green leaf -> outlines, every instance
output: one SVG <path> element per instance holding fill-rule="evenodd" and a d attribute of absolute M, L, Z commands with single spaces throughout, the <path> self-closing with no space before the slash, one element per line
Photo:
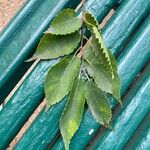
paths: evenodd
<path fill-rule="evenodd" d="M 87 103 L 93 116 L 96 120 L 98 122 L 103 125 L 107 127 L 108 126 L 109 126 L 111 119 L 112 115 L 111 110 L 109 103 L 106 98 L 101 89 L 98 88 L 96 84 L 91 81 L 88 81 L 85 88 L 85 95 Z"/>
<path fill-rule="evenodd" d="M 84 47 L 83 50 L 83 58 L 91 65 L 97 63 L 99 64 L 100 62 L 100 57 L 97 57 L 93 48 L 93 44 L 92 46 L 89 42 L 87 42 Z"/>
<path fill-rule="evenodd" d="M 121 102 L 120 99 L 120 80 L 118 75 L 116 74 L 118 73 L 114 73 L 114 78 L 112 79 L 111 75 L 108 73 L 102 65 L 95 65 L 91 66 L 89 65 L 87 66 L 87 70 L 89 74 L 89 75 L 93 77 L 95 82 L 96 83 L 98 87 L 102 89 L 102 91 L 104 91 L 111 94 L 120 102 Z"/>
<path fill-rule="evenodd" d="M 108 70 L 111 72 L 112 76 L 112 78 L 114 78 L 114 74 L 113 70 L 114 70 L 112 62 L 114 60 L 111 60 L 111 58 L 109 54 L 108 50 L 105 44 L 103 39 L 98 30 L 96 27 L 93 27 L 93 32 L 95 39 L 93 37 L 93 40 L 95 40 L 95 44 L 98 45 L 96 47 L 100 49 L 98 49 L 101 56 L 103 56 L 103 61 L 105 62 L 102 62 L 103 64 L 107 66 Z"/>
<path fill-rule="evenodd" d="M 114 77 L 114 64 L 116 64 L 115 59 L 112 59 L 112 55 L 107 48 L 98 28 L 97 22 L 95 17 L 88 13 L 87 12 L 86 22 L 85 22 L 88 29 L 91 31 L 92 35 L 92 40 L 93 48 L 95 52 L 96 55 L 99 55 L 101 62 L 111 74 L 113 79 Z"/>
<path fill-rule="evenodd" d="M 82 19 L 77 17 L 76 18 L 76 14 L 74 10 L 72 9 L 67 8 L 60 12 L 52 22 L 49 29 L 45 32 L 57 35 L 61 35 L 68 34 L 72 33 L 80 29 L 82 25 Z"/>
<path fill-rule="evenodd" d="M 69 147 L 70 141 L 73 136 L 78 129 L 81 121 L 82 119 L 83 112 L 84 108 L 85 100 L 85 94 L 84 90 L 85 86 L 85 80 L 78 78 L 75 82 L 73 86 L 68 99 L 68 103 L 67 103 L 63 113 L 62 113 L 60 121 L 60 127 L 61 135 L 62 135 L 66 150 L 69 150 Z"/>
<path fill-rule="evenodd" d="M 122 105 L 120 92 L 121 88 L 121 81 L 119 76 L 115 71 L 114 73 L 114 79 L 112 79 L 112 82 L 110 79 L 112 86 L 112 94 L 121 105 Z"/>
<path fill-rule="evenodd" d="M 69 35 L 58 35 L 58 36 L 50 34 L 45 34 L 41 40 L 34 55 L 30 60 L 37 59 L 49 59 L 58 58 L 58 57 L 66 55 L 72 53 L 78 45 L 78 44 L 80 41 L 80 37 L 79 32 L 76 32 Z"/>
<path fill-rule="evenodd" d="M 86 21 L 85 19 L 86 22 L 91 24 L 96 27 L 99 28 L 99 25 L 97 20 L 96 19 L 91 13 L 87 12 L 85 13 L 85 17 Z M 88 25 L 88 24 L 87 23 L 87 25 Z"/>
<path fill-rule="evenodd" d="M 114 56 L 110 50 L 108 48 L 108 51 L 110 58 L 113 69 L 113 70 L 117 72 L 118 68 L 117 63 L 114 57 Z"/>
<path fill-rule="evenodd" d="M 111 75 L 100 62 L 100 57 L 96 56 L 91 45 L 87 43 L 84 49 L 84 54 L 83 56 L 87 63 L 84 63 L 86 69 L 88 73 L 94 80 L 97 85 L 101 90 L 111 94 L 121 103 L 120 96 L 120 89 L 121 85 L 119 76 L 118 76 L 117 72 L 114 71 L 114 78 L 112 79 Z M 117 67 L 115 63 L 114 66 L 115 64 L 114 68 L 117 69 Z M 114 59 L 115 58 L 112 56 L 110 56 L 114 58 L 111 59 Z"/>
<path fill-rule="evenodd" d="M 78 75 L 80 67 L 81 61 L 78 57 L 74 57 L 73 59 L 67 57 L 50 69 L 47 76 L 44 87 L 45 89 L 46 98 L 47 104 L 47 108 L 48 108 L 62 100 L 70 91 L 75 79 Z"/>

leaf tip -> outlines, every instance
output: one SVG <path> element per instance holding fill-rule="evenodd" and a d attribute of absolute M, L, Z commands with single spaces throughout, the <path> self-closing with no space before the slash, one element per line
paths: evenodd
<path fill-rule="evenodd" d="M 24 61 L 26 62 L 30 62 L 34 60 L 38 59 L 34 54 L 32 57 Z"/>
<path fill-rule="evenodd" d="M 108 124 L 103 125 L 108 129 L 112 131 L 114 131 L 114 127 L 113 129 L 112 125 Z"/>
<path fill-rule="evenodd" d="M 50 27 L 43 33 L 46 34 L 53 34 L 53 31 L 52 27 Z"/>

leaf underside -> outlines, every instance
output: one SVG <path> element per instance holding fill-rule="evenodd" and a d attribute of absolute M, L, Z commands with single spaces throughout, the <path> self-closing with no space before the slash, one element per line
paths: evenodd
<path fill-rule="evenodd" d="M 69 147 L 70 141 L 73 136 L 79 127 L 80 123 L 81 122 L 84 108 L 85 100 L 85 94 L 84 90 L 85 84 L 85 80 L 78 78 L 73 85 L 72 89 L 68 98 L 68 101 L 64 110 L 64 111 L 61 116 L 60 123 L 60 128 L 61 134 L 63 138 L 65 145 L 65 149 L 68 150 L 69 150 Z"/>
<path fill-rule="evenodd" d="M 65 9 L 59 13 L 56 17 L 52 22 L 50 28 L 45 32 L 48 33 L 54 34 L 56 35 L 60 35 L 69 34 L 74 32 L 80 29 L 82 25 L 82 19 L 77 17 L 76 18 L 76 14 L 74 10 L 67 8 L 69 9 Z"/>
<path fill-rule="evenodd" d="M 93 116 L 96 120 L 98 122 L 105 126 L 109 126 L 109 124 L 111 120 L 112 115 L 111 113 L 111 109 L 107 99 L 103 93 L 101 89 L 99 89 L 95 83 L 91 81 L 88 81 L 85 88 L 85 95 L 87 103 Z"/>
<path fill-rule="evenodd" d="M 70 57 L 67 57 L 50 69 L 47 76 L 44 87 L 45 89 L 46 98 L 47 104 L 47 109 L 53 105 L 57 103 L 63 99 L 70 91 L 75 79 L 78 75 L 80 67 L 81 61 L 78 57 L 74 57 L 72 60 Z"/>

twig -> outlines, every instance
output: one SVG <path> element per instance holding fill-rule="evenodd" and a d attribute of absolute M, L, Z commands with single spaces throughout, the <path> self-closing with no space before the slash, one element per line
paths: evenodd
<path fill-rule="evenodd" d="M 83 51 L 84 37 L 84 28 L 85 14 L 85 0 L 82 0 L 82 24 L 83 24 L 81 28 L 81 42 L 80 51 L 77 56 L 80 58 L 83 56 Z"/>
<path fill-rule="evenodd" d="M 85 0 L 82 0 L 82 18 L 84 22 L 85 20 Z"/>

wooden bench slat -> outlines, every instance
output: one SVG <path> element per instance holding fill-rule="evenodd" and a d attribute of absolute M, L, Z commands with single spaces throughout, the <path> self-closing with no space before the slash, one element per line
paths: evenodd
<path fill-rule="evenodd" d="M 130 41 L 130 42 L 122 54 L 118 59 L 118 63 L 120 63 L 121 64 L 118 69 L 122 82 L 122 86 L 125 87 L 121 89 L 121 92 L 122 94 L 126 92 L 128 87 L 129 87 L 129 83 L 131 83 L 138 73 L 142 68 L 142 66 L 148 62 L 150 58 L 150 50 L 149 52 L 150 44 L 150 14 L 141 25 L 139 30 L 138 31 L 133 37 L 132 41 Z M 125 62 L 128 62 L 128 65 L 123 66 Z M 124 74 L 128 74 L 128 76 L 126 75 Z M 129 50 L 130 49 L 132 50 Z M 121 69 L 122 68 L 124 69 Z"/>
<path fill-rule="evenodd" d="M 54 65 L 54 61 L 50 61 L 52 62 L 40 62 L 42 63 L 38 64 L 38 67 L 34 69 L 34 72 L 32 72 L 31 76 L 27 78 L 19 89 L 15 94 L 8 102 L 5 106 L 0 113 L 0 121 L 1 119 L 0 126 L 1 127 L 0 134 L 0 149 L 5 149 L 11 141 L 16 135 L 27 120 L 42 100 L 43 96 L 43 85 L 44 79 L 48 71 L 48 68 L 53 65 Z M 41 76 L 37 76 L 37 74 L 39 75 Z"/>
<path fill-rule="evenodd" d="M 95 150 L 99 150 L 104 149 L 104 150 L 115 149 L 123 149 L 126 143 L 135 131 L 144 118 L 148 113 L 150 110 L 150 104 L 149 100 L 150 96 L 150 66 L 141 80 L 140 78 L 140 80 L 139 85 L 136 85 L 131 92 L 128 93 L 129 96 L 125 97 L 124 103 L 123 105 L 123 109 L 120 108 L 118 112 L 114 116 L 112 123 L 115 131 L 105 130 L 105 132 L 101 133 L 100 138 L 97 140 L 95 145 L 93 149 Z"/>
<path fill-rule="evenodd" d="M 130 149 L 134 150 L 132 149 L 140 150 L 144 149 L 145 150 L 149 150 L 150 148 L 150 141 L 149 143 L 150 139 L 150 110 L 149 112 L 138 128 L 134 134 L 131 139 L 130 138 L 126 146 L 125 145 L 125 149 Z M 147 105 L 146 103 L 145 105 Z"/>
<path fill-rule="evenodd" d="M 150 148 L 150 141 L 149 143 L 150 139 L 150 127 L 149 130 L 145 131 L 148 133 L 144 135 L 146 136 L 143 136 L 143 139 L 140 140 L 138 144 L 139 145 L 135 145 L 135 149 L 137 150 L 141 150 L 143 147 L 145 150 L 149 150 Z"/>
<path fill-rule="evenodd" d="M 92 136 L 87 137 L 87 133 L 91 130 L 87 130 L 90 129 L 84 126 L 82 129 L 83 130 L 84 128 L 84 131 L 83 132 L 79 132 L 81 131 L 79 128 L 79 131 L 76 137 L 76 142 L 74 142 L 74 146 L 71 147 L 75 147 L 75 144 L 78 150 L 79 147 L 81 148 L 85 146 L 89 141 L 92 137 Z M 141 58 L 139 62 L 141 62 L 137 64 L 137 65 L 136 67 L 136 62 L 135 64 L 134 62 L 135 68 L 137 67 L 137 71 L 136 69 L 132 71 L 131 73 L 125 75 L 125 74 L 123 75 L 127 77 L 128 76 L 132 76 L 132 80 L 135 77 L 138 72 L 142 67 L 145 63 L 146 60 L 148 60 L 147 53 L 148 55 L 148 48 L 147 51 L 144 55 L 144 58 Z M 141 49 L 139 49 L 137 50 L 133 48 L 132 50 L 134 54 L 135 55 L 131 55 L 135 57 L 131 58 L 130 57 L 131 62 L 138 56 L 141 51 Z M 98 129 L 99 127 L 99 125 L 95 123 L 95 121 L 93 119 L 89 122 L 85 119 L 85 122 L 88 122 L 89 125 L 97 126 Z M 32 136 L 34 134 L 32 130 L 32 129 L 25 134 L 27 138 Z M 51 126 L 49 129 L 49 130 L 45 131 L 45 137 L 47 136 L 47 132 L 52 132 L 50 131 L 54 130 L 53 133 L 55 130 L 58 131 L 58 129 L 54 127 L 54 128 L 53 130 Z M 30 143 L 25 143 L 23 140 L 21 144 L 21 141 L 20 147 L 24 145 L 28 145 Z M 40 142 L 40 139 L 41 137 L 38 137 L 38 133 L 37 136 L 35 140 L 33 141 L 38 141 Z M 41 120 L 43 117 L 43 121 L 45 121 L 45 125 L 47 121 L 45 120 L 48 118 L 44 118 L 41 114 Z M 85 118 L 89 118 L 88 117 L 91 115 L 88 113 L 86 113 Z M 35 120 L 35 124 L 39 124 L 39 126 L 41 126 L 40 122 L 36 121 Z M 142 36 L 142 34 L 145 34 L 142 28 L 140 32 Z M 136 39 L 137 44 L 136 42 L 136 44 L 134 43 L 133 45 L 139 45 L 139 44 Z M 132 82 L 131 81 L 130 79 L 129 82 L 128 81 L 127 79 L 128 85 Z M 79 146 L 78 148 L 76 144 L 77 143 L 78 143 Z M 140 37 L 139 35 L 137 39 L 141 38 Z M 143 45 L 145 45 L 144 41 L 143 40 Z M 129 66 L 127 62 L 127 61 L 126 59 L 127 66 Z M 129 51 L 131 47 L 128 49 L 128 53 Z M 126 57 L 129 57 L 127 54 Z M 123 66 L 122 69 L 121 71 L 123 71 Z M 84 135 L 83 137 L 80 136 Z M 147 25 L 148 24 L 144 25 L 147 26 Z M 122 62 L 125 63 L 125 61 Z M 133 75 L 131 74 L 132 72 L 133 74 Z M 19 147 L 20 146 L 16 147 L 19 148 Z M 148 46 L 147 44 L 146 46 Z M 127 88 L 126 86 L 125 88 Z M 54 122 L 56 122 L 55 120 Z M 39 129 L 38 127 L 37 129 Z M 39 138 L 39 140 L 37 139 Z M 81 144 L 80 142 L 81 140 Z M 83 146 L 82 144 L 83 142 Z M 130 67 L 129 68 L 130 70 Z M 48 127 L 48 124 L 47 125 Z M 84 134 L 85 132 L 85 135 Z"/>
<path fill-rule="evenodd" d="M 102 23 L 103 20 L 110 10 L 115 7 L 121 4 L 123 0 L 107 0 L 99 2 L 99 0 L 87 0 L 86 3 L 85 9 L 92 13 L 96 18 L 99 22 L 100 23 Z"/>
<path fill-rule="evenodd" d="M 48 71 L 48 68 L 56 63 L 56 61 L 52 61 L 46 62 L 43 61 L 38 64 L 26 79 L 17 91 L 9 101 L 4 108 L 0 113 L 0 118 L 3 122 L 0 122 L 0 126 L 4 126 L 5 124 L 5 128 L 2 129 L 4 130 L 0 130 L 0 149 L 5 148 L 9 144 L 13 137 L 17 134 L 20 129 L 42 100 L 42 98 L 44 95 L 43 89 L 43 85 L 44 79 Z M 103 9 L 97 8 L 97 5 L 93 5 L 95 0 L 89 0 L 88 3 L 89 7 L 88 7 L 90 11 L 98 12 L 96 14 L 101 18 L 100 16 L 104 16 L 105 13 L 105 16 L 116 3 L 117 1 L 112 0 L 100 1 L 97 0 L 97 4 L 100 3 L 99 6 L 103 6 L 104 5 Z"/>
<path fill-rule="evenodd" d="M 138 73 L 143 66 L 150 58 L 150 53 L 149 49 L 150 45 L 150 18 L 148 17 L 142 25 L 140 29 L 136 35 L 133 38 L 126 49 L 125 49 L 124 53 L 120 56 L 118 60 L 119 68 L 119 73 L 121 77 L 122 83 L 121 93 L 124 94 L 126 91 L 128 87 L 134 78 Z M 84 148 L 94 136 L 95 135 L 97 131 L 101 126 L 100 124 L 96 123 L 94 119 L 89 111 L 86 111 L 80 127 L 73 139 L 72 138 L 71 144 L 71 148 L 75 147 L 79 148 Z M 57 142 L 55 147 L 62 147 L 63 143 L 62 140 L 59 140 L 59 142 Z M 89 133 L 92 129 L 93 132 L 90 136 Z M 75 146 L 76 144 L 77 142 L 79 146 L 80 147 Z"/>
<path fill-rule="evenodd" d="M 22 74 L 28 69 L 27 63 L 23 62 L 34 52 L 35 48 L 41 37 L 41 36 L 45 30 L 49 25 L 54 16 L 61 10 L 65 7 L 70 7 L 74 8 L 79 4 L 80 0 L 30 0 L 20 12 L 14 19 L 10 25 L 1 33 L 0 38 L 0 91 L 2 91 L 0 97 L 0 104 L 2 103 L 4 99 L 13 87 L 12 85 L 15 85 L 17 81 L 21 78 Z M 18 72 L 20 72 L 19 76 Z M 24 67 L 27 66 L 26 68 Z"/>
<path fill-rule="evenodd" d="M 148 15 L 150 11 L 150 0 L 124 0 L 120 6 L 117 10 L 117 12 L 115 12 L 119 15 L 113 15 L 111 20 L 108 22 L 108 26 L 105 28 L 103 36 L 104 36 L 104 39 L 108 39 L 106 41 L 106 43 L 109 49 L 112 49 L 112 51 L 115 55 L 120 52 L 123 47 L 125 46 L 128 39 L 131 34 L 135 28 L 141 21 L 144 17 Z"/>

